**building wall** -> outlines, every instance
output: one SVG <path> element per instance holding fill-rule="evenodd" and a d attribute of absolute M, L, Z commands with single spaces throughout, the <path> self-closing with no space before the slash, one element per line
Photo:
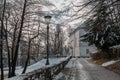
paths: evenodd
<path fill-rule="evenodd" d="M 94 45 L 90 46 L 89 47 L 88 42 L 85 42 L 81 41 L 81 38 L 78 39 L 80 39 L 79 43 L 80 55 L 82 57 L 89 57 L 91 53 L 92 52 L 96 51 L 96 47 Z M 80 29 L 79 32 L 79 37 L 85 34 L 86 33 L 84 29 Z"/>
<path fill-rule="evenodd" d="M 75 51 L 74 52 L 75 56 L 80 56 L 79 51 L 79 30 L 75 32 L 74 37 L 74 45 Z"/>
<path fill-rule="evenodd" d="M 79 30 L 77 31 L 70 36 L 70 45 L 72 48 L 71 52 L 73 52 L 72 55 L 75 56 L 80 56 L 79 51 Z"/>
<path fill-rule="evenodd" d="M 72 35 L 71 34 L 69 43 L 70 49 L 70 53 L 73 57 L 74 55 L 74 35 Z"/>
<path fill-rule="evenodd" d="M 79 29 L 75 31 L 70 35 L 70 42 L 69 43 L 70 43 L 70 45 L 72 47 L 71 49 L 72 49 L 71 52 L 73 52 L 72 55 L 77 57 L 79 56 L 79 57 L 89 57 L 91 52 L 93 52 L 96 51 L 96 47 L 92 45 L 92 46 L 90 46 L 88 45 L 88 42 L 83 42 L 81 41 L 81 38 L 80 38 L 81 36 L 84 35 L 86 32 L 84 31 L 84 29 L 81 28 L 81 29 Z M 74 50 L 72 51 L 72 50 Z"/>

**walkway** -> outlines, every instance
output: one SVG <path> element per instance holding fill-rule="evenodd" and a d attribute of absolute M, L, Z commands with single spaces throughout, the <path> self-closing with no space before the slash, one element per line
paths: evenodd
<path fill-rule="evenodd" d="M 76 59 L 75 62 L 75 67 L 74 65 L 75 69 L 74 78 L 71 79 L 73 80 L 120 80 L 120 75 L 117 74 L 102 67 L 94 64 L 92 62 L 91 63 L 89 59 L 85 59 L 81 58 L 80 59 Z"/>

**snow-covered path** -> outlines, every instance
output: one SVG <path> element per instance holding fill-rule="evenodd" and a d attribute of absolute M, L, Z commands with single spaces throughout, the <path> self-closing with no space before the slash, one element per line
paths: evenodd
<path fill-rule="evenodd" d="M 120 80 L 120 75 L 117 74 L 102 67 L 94 64 L 89 61 L 89 59 L 85 59 L 81 58 L 80 59 L 76 59 L 75 64 L 75 69 L 74 73 L 75 71 L 74 75 L 75 73 L 73 80 Z"/>

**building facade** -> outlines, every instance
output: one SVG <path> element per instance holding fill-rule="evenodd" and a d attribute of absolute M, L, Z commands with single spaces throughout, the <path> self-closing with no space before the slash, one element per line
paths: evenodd
<path fill-rule="evenodd" d="M 70 50 L 71 55 L 77 57 L 89 57 L 90 56 L 92 52 L 96 51 L 96 47 L 94 45 L 90 46 L 89 47 L 88 42 L 84 42 L 80 40 L 82 39 L 81 36 L 87 33 L 85 32 L 87 31 L 85 31 L 83 26 L 82 25 L 73 30 L 71 30 L 69 37 L 70 38 L 69 42 Z"/>

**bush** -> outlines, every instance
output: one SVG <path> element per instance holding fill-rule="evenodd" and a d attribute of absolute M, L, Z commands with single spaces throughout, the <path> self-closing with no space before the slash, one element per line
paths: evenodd
<path fill-rule="evenodd" d="M 93 53 L 92 52 L 91 56 L 93 60 L 97 60 L 102 59 L 102 54 L 104 54 L 100 51 L 97 52 Z"/>

